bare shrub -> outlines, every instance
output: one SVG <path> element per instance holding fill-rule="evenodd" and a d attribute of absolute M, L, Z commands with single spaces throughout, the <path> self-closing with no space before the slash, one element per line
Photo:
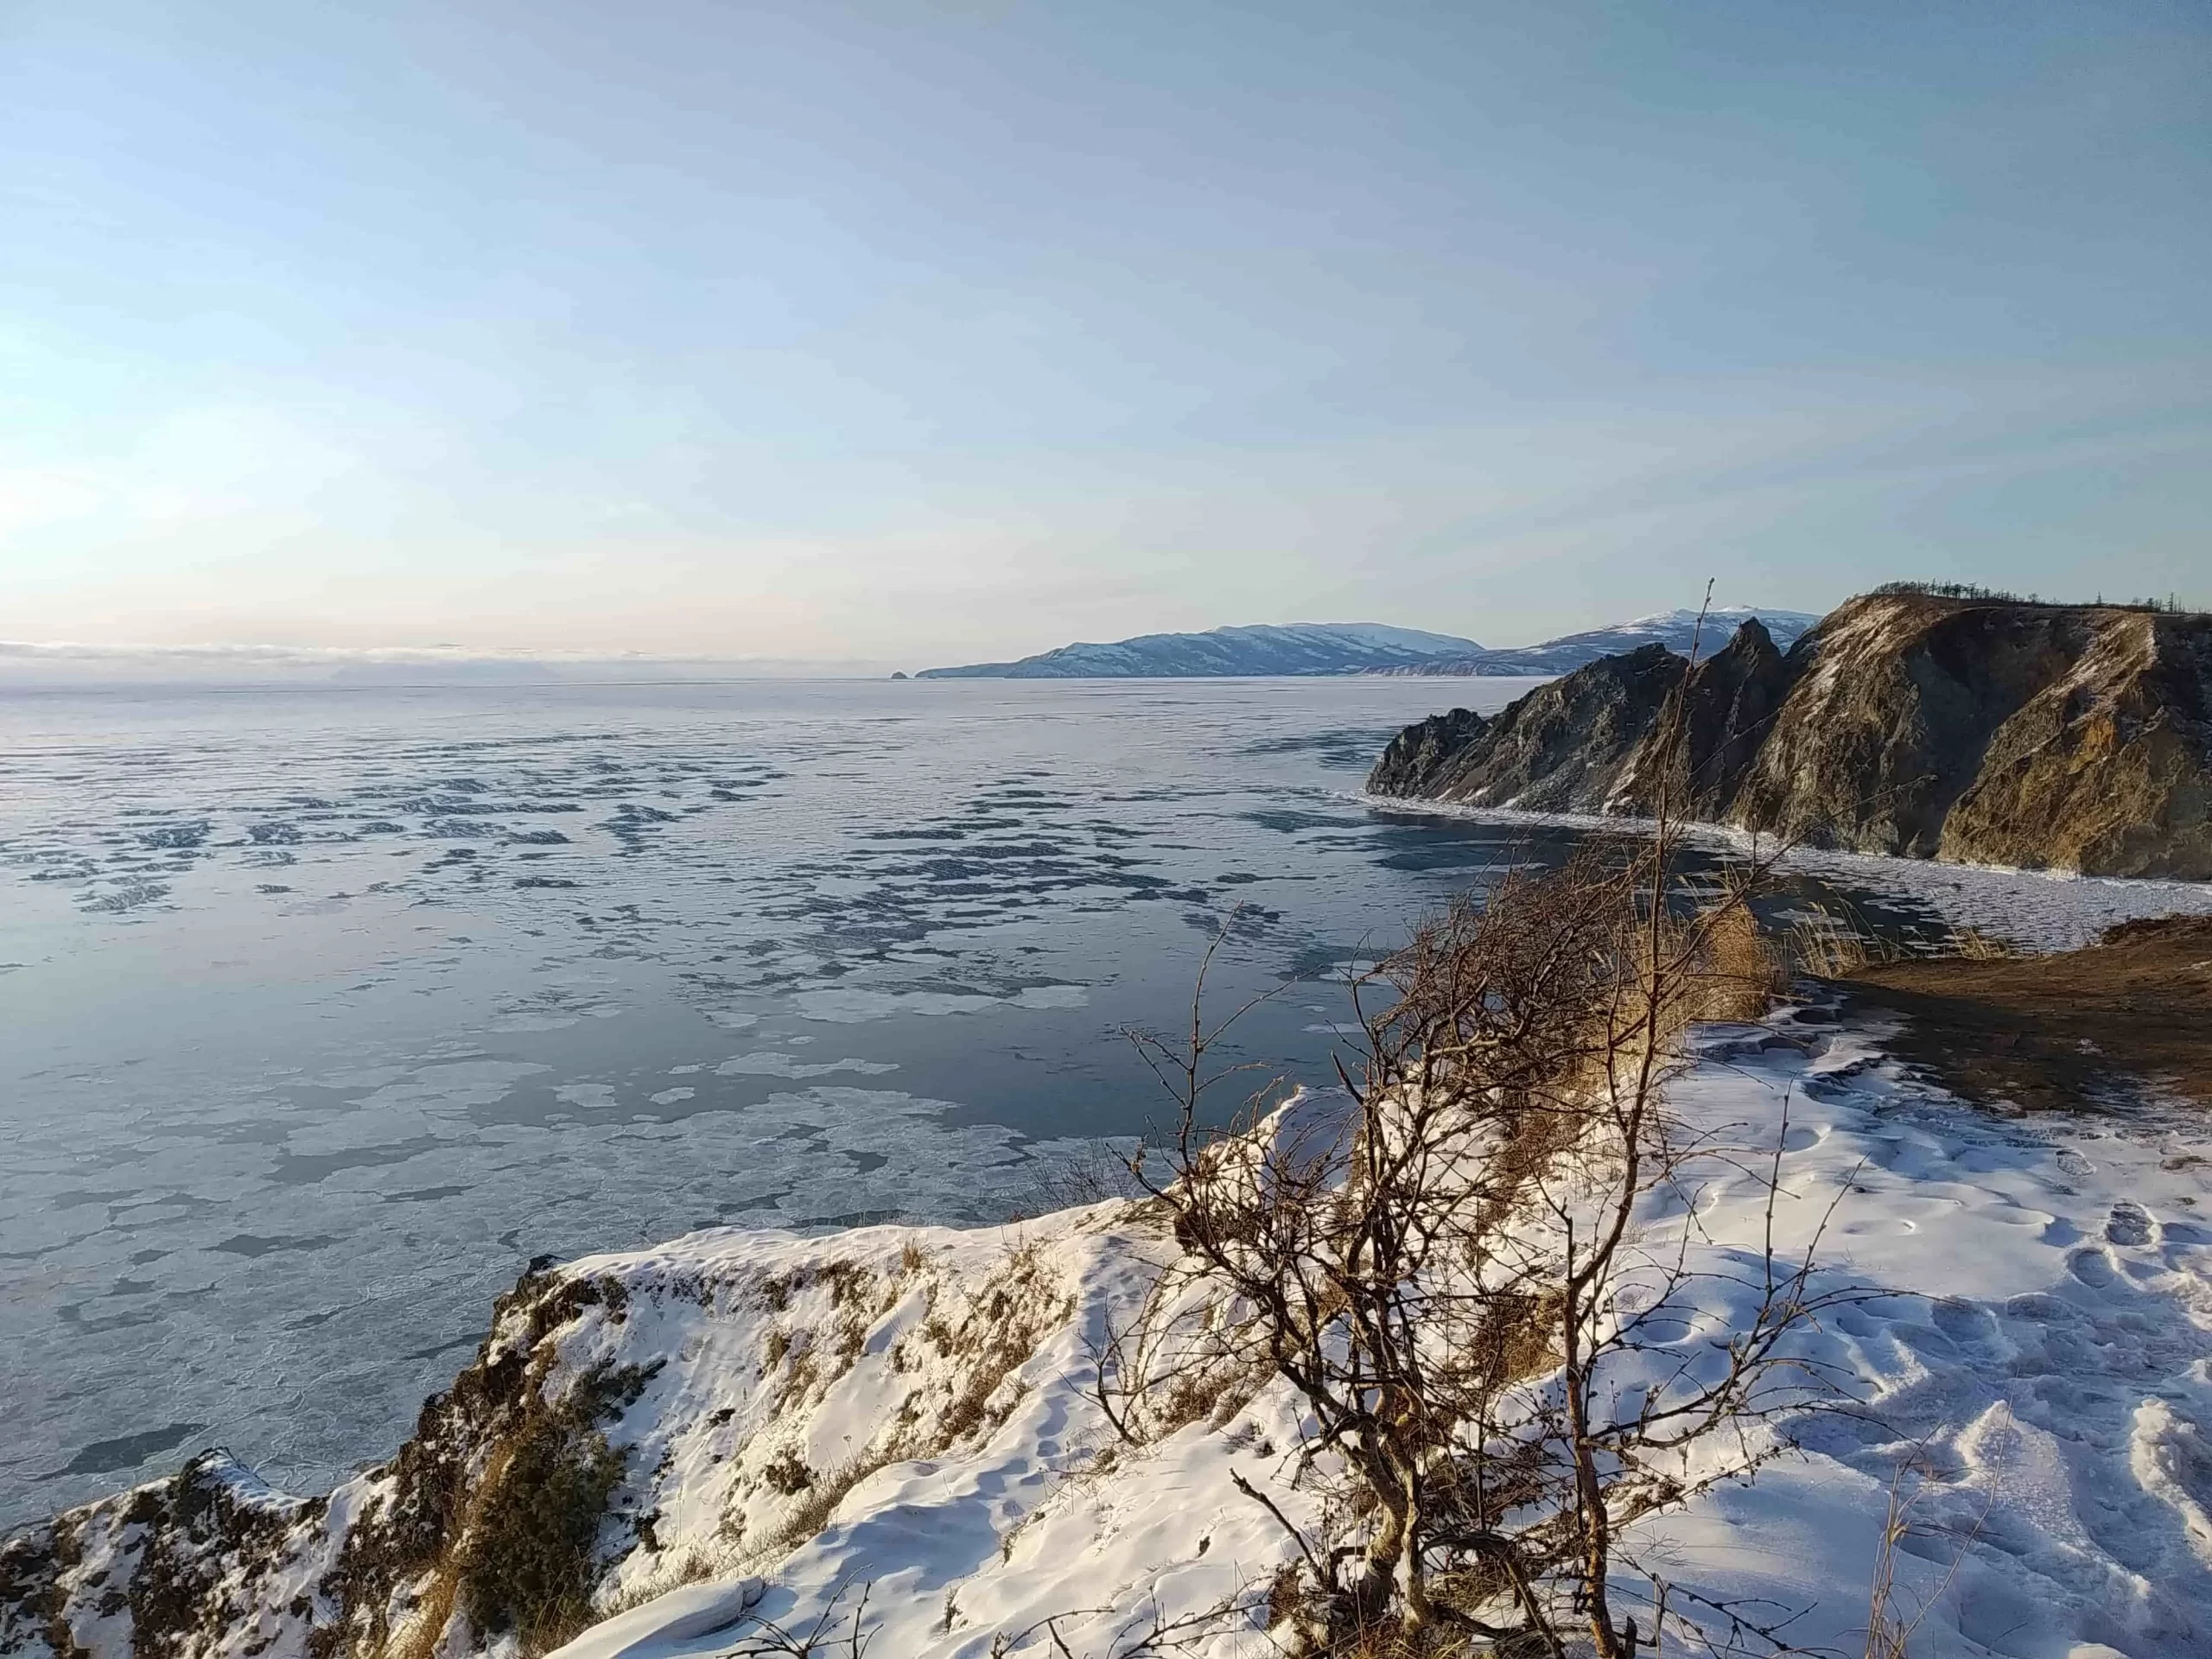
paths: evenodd
<path fill-rule="evenodd" d="M 1685 914 L 1674 874 L 1676 832 L 1664 801 L 1649 841 L 1592 842 L 1555 872 L 1511 874 L 1478 906 L 1463 900 L 1417 925 L 1408 944 L 1351 987 L 1361 1033 L 1357 1064 L 1338 1067 L 1349 1106 L 1330 1122 L 1309 1097 L 1266 1090 L 1227 1132 L 1205 1128 L 1199 1099 L 1220 1077 L 1208 1057 L 1230 1020 L 1208 1027 L 1202 966 L 1186 1034 L 1139 1044 L 1179 1108 L 1168 1147 L 1132 1160 L 1134 1174 L 1170 1217 L 1179 1250 L 1137 1319 L 1109 1328 L 1096 1347 L 1098 1396 L 1125 1439 L 1139 1440 L 1162 1392 L 1168 1421 L 1197 1372 L 1256 1362 L 1295 1390 L 1310 1424 L 1298 1470 L 1323 1490 L 1325 1522 L 1299 1522 L 1239 1474 L 1235 1484 L 1281 1523 L 1300 1553 L 1300 1580 L 1270 1589 L 1290 1650 L 1335 1655 L 1460 1653 L 1474 1640 L 1554 1656 L 1585 1640 L 1599 1659 L 1625 1659 L 1683 1612 L 1654 1596 L 1644 1631 L 1614 1605 L 1624 1528 L 1756 1469 L 1786 1444 L 1761 1427 L 1821 1398 L 1824 1384 L 1790 1358 L 1784 1339 L 1829 1300 L 1811 1284 L 1812 1255 L 1784 1262 L 1772 1243 L 1780 1144 L 1752 1166 L 1769 1192 L 1764 1247 L 1712 1269 L 1693 1266 L 1687 1230 L 1650 1243 L 1638 1225 L 1648 1200 L 1672 1197 L 1689 1214 L 1701 1161 L 1731 1154 L 1691 1135 L 1664 1105 L 1686 1026 L 1722 1005 L 1739 1014 L 1764 1006 L 1779 976 L 1749 916 L 1748 895 L 1770 866 L 1756 861 L 1728 873 L 1719 895 Z M 1696 1351 L 1675 1342 L 1723 1276 L 1749 1311 Z M 1739 1638 L 1760 1633 L 1745 1611 L 1707 1605 Z"/>

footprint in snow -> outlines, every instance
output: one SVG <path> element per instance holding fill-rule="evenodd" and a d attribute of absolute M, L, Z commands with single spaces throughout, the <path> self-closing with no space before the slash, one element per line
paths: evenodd
<path fill-rule="evenodd" d="M 2139 1205 L 2124 1200 L 2113 1205 L 2105 1230 L 2105 1236 L 2110 1243 L 2124 1248 L 2139 1248 L 2150 1243 L 2154 1230 L 2154 1224 L 2148 1212 Z"/>
<path fill-rule="evenodd" d="M 1976 1303 L 1962 1300 L 1948 1299 L 1936 1303 L 1931 1310 L 1931 1320 L 1937 1329 L 1961 1348 L 1969 1350 L 1992 1345 L 1999 1336 L 1997 1322 L 1986 1308 Z"/>
<path fill-rule="evenodd" d="M 2069 1268 L 2076 1280 L 2086 1286 L 2101 1289 L 2110 1287 L 2116 1277 L 2116 1269 L 2111 1258 L 2102 1249 L 2091 1246 L 2076 1249 L 2069 1258 Z"/>

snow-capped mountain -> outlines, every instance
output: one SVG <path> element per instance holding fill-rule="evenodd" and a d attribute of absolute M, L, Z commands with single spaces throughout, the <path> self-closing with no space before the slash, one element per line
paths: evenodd
<path fill-rule="evenodd" d="M 924 670 L 918 678 L 1177 677 L 1371 674 L 1547 676 L 1567 672 L 1604 656 L 1630 651 L 1656 640 L 1687 654 L 1698 633 L 1699 613 L 1681 609 L 1518 648 L 1491 649 L 1461 638 L 1370 622 L 1225 626 L 1203 632 L 1150 634 L 1109 644 L 1077 643 L 1013 661 Z M 1783 651 L 1819 619 L 1812 614 L 1764 607 L 1732 607 L 1713 609 L 1704 616 L 1703 653 L 1719 649 L 1744 620 L 1757 614 Z"/>
<path fill-rule="evenodd" d="M 1686 657 L 1694 646 L 1701 658 L 1720 650 L 1744 620 L 1757 616 L 1779 648 L 1786 652 L 1797 639 L 1821 619 L 1815 614 L 1765 607 L 1736 606 L 1713 608 L 1701 614 L 1694 609 L 1681 609 L 1643 617 L 1606 627 L 1574 633 L 1526 647 L 1493 649 L 1382 671 L 1478 677 L 1549 676 L 1570 672 L 1603 657 L 1627 652 L 1656 641 Z"/>
<path fill-rule="evenodd" d="M 917 678 L 1168 677 L 1338 675 L 1415 667 L 1421 664 L 1479 655 L 1484 648 L 1467 639 L 1372 623 L 1302 623 L 1222 627 L 1203 632 L 1150 634 L 1109 644 L 1077 643 L 1014 661 L 925 670 Z"/>

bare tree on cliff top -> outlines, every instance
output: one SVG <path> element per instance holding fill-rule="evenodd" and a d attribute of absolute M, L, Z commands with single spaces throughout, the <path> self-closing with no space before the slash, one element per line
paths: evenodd
<path fill-rule="evenodd" d="M 1758 1633 L 1754 1621 L 1649 1579 L 1643 1626 L 1614 1605 L 1622 1529 L 1723 1481 L 1745 1478 L 1787 1443 L 1766 1427 L 1822 1395 L 1823 1382 L 1789 1359 L 1784 1339 L 1828 1300 L 1813 1286 L 1811 1252 L 1785 1262 L 1774 1246 L 1779 1143 L 1750 1166 L 1768 1191 L 1764 1243 L 1714 1262 L 1693 1250 L 1687 1220 L 1669 1235 L 1645 1227 L 1655 1209 L 1690 1216 L 1700 1169 L 1746 1161 L 1688 1134 L 1663 1103 L 1690 1020 L 1764 1003 L 1769 989 L 1746 901 L 1765 863 L 1737 868 L 1707 902 L 1685 912 L 1674 877 L 1676 830 L 1666 802 L 1649 842 L 1589 845 L 1557 872 L 1509 876 L 1479 908 L 1463 901 L 1419 925 L 1408 945 L 1355 985 L 1362 1031 L 1358 1064 L 1338 1068 L 1351 1103 L 1342 1123 L 1322 1128 L 1258 1108 L 1231 1132 L 1208 1131 L 1198 1113 L 1211 1048 L 1226 1026 L 1205 1024 L 1203 970 L 1185 1038 L 1138 1039 L 1181 1109 L 1173 1146 L 1133 1166 L 1171 1217 L 1181 1249 L 1136 1327 L 1111 1333 L 1101 1351 L 1101 1399 L 1120 1392 L 1124 1427 L 1172 1351 L 1185 1370 L 1223 1363 L 1274 1373 L 1297 1390 L 1312 1427 L 1300 1477 L 1332 1488 L 1333 1522 L 1296 1525 L 1255 1486 L 1236 1483 L 1295 1536 L 1303 1566 L 1277 1587 L 1274 1630 L 1306 1652 L 1454 1653 L 1471 1638 L 1519 1637 L 1557 1655 L 1580 1628 L 1601 1659 L 1624 1659 L 1670 1625 L 1687 1634 L 1716 1619 L 1738 1637 Z M 1700 1347 L 1678 1341 L 1724 1278 L 1751 1312 Z M 1160 1329 L 1200 1282 L 1212 1288 L 1215 1312 L 1173 1340 Z"/>

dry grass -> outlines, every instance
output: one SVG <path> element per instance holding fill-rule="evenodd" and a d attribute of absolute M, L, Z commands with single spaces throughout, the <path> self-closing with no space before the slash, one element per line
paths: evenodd
<path fill-rule="evenodd" d="M 1967 961 L 1996 961 L 2010 959 L 2022 954 L 2016 947 L 2004 938 L 1969 925 L 1963 925 L 1953 929 L 1950 936 L 1948 954 Z"/>
<path fill-rule="evenodd" d="M 1951 926 L 1940 949 L 1909 950 L 1894 940 L 1882 938 L 1851 918 L 1815 906 L 1815 915 L 1799 921 L 1783 939 L 1780 954 L 1796 973 L 1830 980 L 1850 979 L 1870 969 L 1917 960 L 1988 962 L 2012 960 L 2023 954 L 2017 945 L 1999 936 L 1967 924 Z"/>
<path fill-rule="evenodd" d="M 810 1339 L 804 1346 L 798 1348 L 782 1385 L 769 1408 L 771 1417 L 779 1416 L 796 1407 L 804 1404 L 816 1389 L 820 1380 L 816 1362 L 815 1345 Z"/>
<path fill-rule="evenodd" d="M 819 1535 L 850 1491 L 864 1479 L 899 1459 L 886 1450 L 863 1455 L 827 1471 L 811 1472 L 810 1482 L 779 1522 L 725 1569 L 768 1565 Z"/>
<path fill-rule="evenodd" d="M 1729 903 L 1707 918 L 1702 958 L 1695 970 L 1695 998 L 1700 1019 L 1748 1021 L 1763 1017 L 1786 987 L 1789 976 L 1781 958 L 1761 930 L 1758 918 L 1746 903 Z"/>
<path fill-rule="evenodd" d="M 1798 921 L 1783 938 L 1783 953 L 1795 973 L 1821 979 L 1847 978 L 1878 962 L 1889 959 L 1895 953 L 1849 919 L 1815 906 L 1814 916 Z"/>

